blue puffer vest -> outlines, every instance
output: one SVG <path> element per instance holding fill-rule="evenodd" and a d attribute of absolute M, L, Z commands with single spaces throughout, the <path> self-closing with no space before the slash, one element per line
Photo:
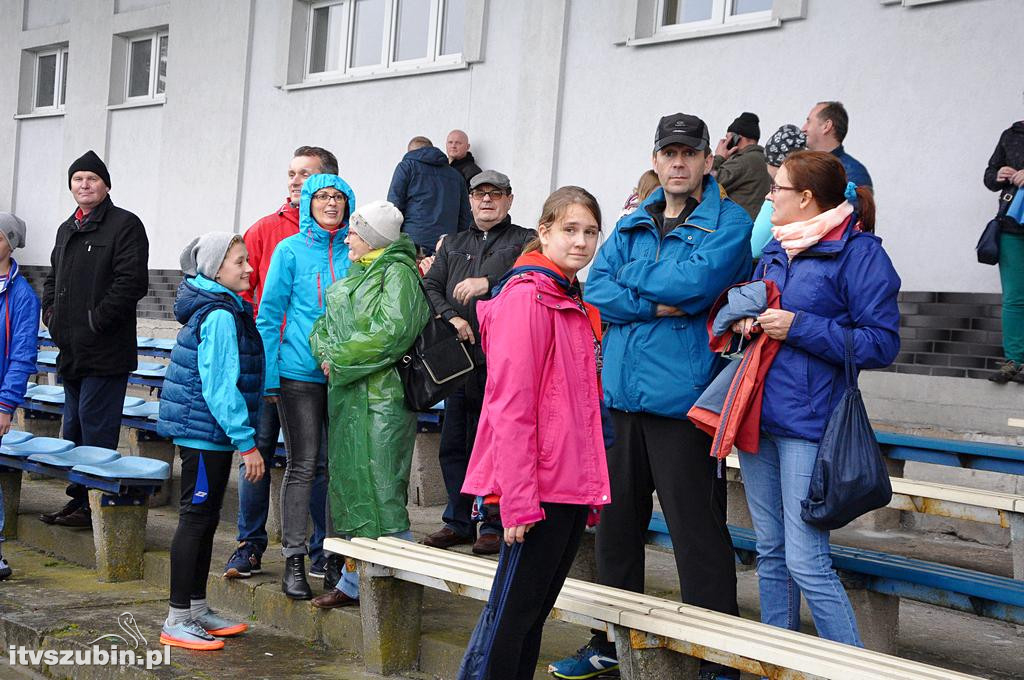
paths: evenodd
<path fill-rule="evenodd" d="M 238 386 L 248 409 L 250 425 L 257 428 L 264 376 L 264 355 L 262 342 L 254 321 L 252 305 L 245 301 L 242 308 L 227 294 L 218 294 L 199 289 L 187 278 L 182 281 L 177 292 L 174 310 L 176 318 L 183 326 L 177 337 L 161 393 L 161 404 L 158 434 L 168 438 L 185 437 L 205 440 L 215 444 L 231 446 L 232 442 L 213 416 L 203 396 L 198 366 L 198 351 L 201 327 L 208 314 L 218 309 L 227 310 L 235 316 L 238 341 L 240 372 Z"/>

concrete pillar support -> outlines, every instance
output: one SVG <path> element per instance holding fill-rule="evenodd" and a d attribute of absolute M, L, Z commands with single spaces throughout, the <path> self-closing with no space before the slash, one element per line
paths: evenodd
<path fill-rule="evenodd" d="M 439 460 L 440 432 L 422 432 L 417 434 L 413 454 L 409 487 L 409 501 L 420 506 L 433 506 L 447 503 L 447 493 L 441 472 Z"/>
<path fill-rule="evenodd" d="M 0 489 L 3 495 L 3 506 L 5 521 L 3 531 L 4 540 L 13 540 L 17 538 L 18 511 L 19 511 L 22 479 L 22 471 L 15 469 L 0 467 Z"/>
<path fill-rule="evenodd" d="M 119 582 L 143 579 L 143 559 L 148 511 L 146 499 L 142 497 L 130 498 L 110 495 L 100 490 L 90 489 L 89 493 L 96 557 L 97 579 L 103 582 Z"/>
<path fill-rule="evenodd" d="M 696 677 L 699 666 L 699 660 L 673 651 L 665 647 L 662 638 L 636 630 L 614 627 L 616 651 L 620 665 L 620 675 L 623 680 L 659 680 L 665 678 L 687 678 Z"/>
<path fill-rule="evenodd" d="M 387 676 L 417 669 L 420 647 L 421 619 L 423 586 L 394 579 L 387 569 L 360 562 L 358 567 L 359 573 L 360 611 L 363 645 L 363 659 L 368 672 Z"/>

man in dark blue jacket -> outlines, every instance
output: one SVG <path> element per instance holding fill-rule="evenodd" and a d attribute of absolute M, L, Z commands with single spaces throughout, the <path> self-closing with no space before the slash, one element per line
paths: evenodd
<path fill-rule="evenodd" d="M 597 255 L 585 286 L 585 299 L 597 307 L 608 326 L 604 339 L 603 385 L 605 402 L 610 409 L 616 437 L 607 453 L 612 502 L 603 509 L 596 540 L 598 583 L 643 593 L 646 535 L 652 512 L 652 493 L 656 490 L 671 535 L 683 602 L 722 612 L 738 615 L 734 558 L 726 521 L 726 486 L 710 453 L 711 439 L 687 419 L 686 413 L 721 368 L 719 359 L 710 351 L 706 325 L 708 310 L 724 289 L 749 277 L 749 240 L 753 222 L 742 207 L 721 195 L 720 187 L 710 175 L 713 163 L 707 127 L 699 117 L 679 113 L 662 118 L 656 132 L 652 163 L 662 185 L 634 212 L 622 218 Z M 600 633 L 575 657 L 554 664 L 550 669 L 556 677 L 588 677 L 600 664 L 606 672 L 617 665 L 614 648 Z M 738 677 L 738 671 L 705 666 L 700 677 Z"/>
<path fill-rule="evenodd" d="M 403 213 L 404 219 L 402 230 L 409 234 L 416 245 L 421 256 L 433 254 L 438 239 L 443 235 L 453 234 L 468 229 L 472 223 L 472 218 L 465 180 L 459 172 L 449 165 L 446 155 L 427 138 L 418 136 L 413 138 L 409 143 L 407 152 L 395 170 L 388 194 L 388 201 L 392 203 Z"/>
<path fill-rule="evenodd" d="M 847 180 L 858 186 L 864 186 L 873 191 L 872 179 L 866 167 L 846 151 L 843 144 L 848 131 L 849 118 L 846 110 L 842 103 L 837 101 L 824 101 L 815 105 L 809 113 L 802 129 L 806 136 L 808 150 L 831 153 L 837 157 L 843 165 L 847 175 Z"/>

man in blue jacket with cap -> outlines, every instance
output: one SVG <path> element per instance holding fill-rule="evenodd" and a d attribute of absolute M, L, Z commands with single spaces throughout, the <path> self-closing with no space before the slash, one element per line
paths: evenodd
<path fill-rule="evenodd" d="M 615 430 L 615 442 L 607 452 L 612 503 L 603 509 L 596 540 L 598 583 L 643 593 L 646 535 L 652 512 L 652 493 L 656 490 L 672 540 L 683 602 L 738 615 L 734 558 L 726 521 L 726 485 L 710 455 L 711 439 L 687 419 L 686 413 L 722 366 L 710 349 L 706 326 L 707 312 L 724 288 L 748 278 L 751 221 L 744 209 L 723 195 L 711 172 L 713 162 L 706 123 L 696 116 L 679 113 L 662 117 L 656 132 L 652 163 L 662 185 L 634 212 L 622 218 L 597 255 L 585 286 L 585 299 L 600 309 L 602 320 L 609 324 L 604 340 L 603 388 Z M 557 677 L 593 677 L 617 666 L 614 647 L 600 633 L 574 657 L 556 663 L 548 669 Z M 739 672 L 706 664 L 700 678 L 737 677 Z"/>

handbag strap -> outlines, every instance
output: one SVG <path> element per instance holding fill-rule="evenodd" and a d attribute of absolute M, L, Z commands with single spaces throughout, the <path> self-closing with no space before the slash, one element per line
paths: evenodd
<path fill-rule="evenodd" d="M 857 386 L 857 380 L 855 362 L 855 356 L 853 346 L 853 333 L 852 329 L 844 329 L 845 351 L 845 370 L 848 387 Z"/>

